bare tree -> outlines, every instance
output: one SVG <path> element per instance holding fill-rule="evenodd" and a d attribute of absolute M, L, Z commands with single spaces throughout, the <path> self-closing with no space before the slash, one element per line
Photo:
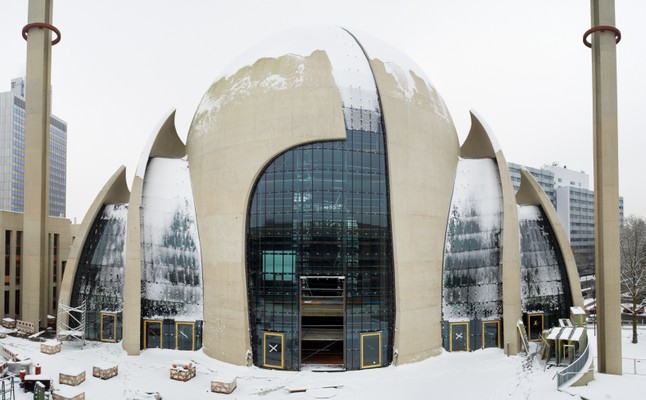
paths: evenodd
<path fill-rule="evenodd" d="M 637 332 L 637 314 L 640 304 L 646 296 L 646 219 L 639 217 L 631 216 L 626 219 L 621 232 L 620 248 L 621 256 L 621 274 L 622 288 L 628 295 L 632 303 L 632 316 L 633 334 L 632 343 L 638 343 Z"/>

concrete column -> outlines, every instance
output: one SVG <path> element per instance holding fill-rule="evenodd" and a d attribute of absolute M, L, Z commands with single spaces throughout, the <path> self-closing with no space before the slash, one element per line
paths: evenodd
<path fill-rule="evenodd" d="M 616 70 L 616 41 L 614 32 L 607 30 L 593 33 L 591 37 L 592 49 L 593 83 L 593 110 L 594 166 L 596 265 L 596 284 L 598 319 L 598 371 L 604 373 L 622 375 L 621 354 L 620 276 L 619 240 L 620 236 L 619 214 L 618 167 L 617 83 Z M 592 27 L 603 25 L 615 26 L 614 0 L 591 0 Z"/>
<path fill-rule="evenodd" d="M 28 31 L 27 48 L 25 132 L 24 238 L 23 255 L 24 261 L 23 265 L 21 297 L 22 319 L 38 326 L 46 323 L 46 309 L 41 297 L 47 286 L 43 279 L 46 268 L 47 243 L 46 226 L 48 210 L 49 167 L 48 158 L 50 106 L 51 52 L 51 34 L 49 30 L 41 28 L 33 28 Z M 52 23 L 52 0 L 29 0 L 28 23 Z"/>

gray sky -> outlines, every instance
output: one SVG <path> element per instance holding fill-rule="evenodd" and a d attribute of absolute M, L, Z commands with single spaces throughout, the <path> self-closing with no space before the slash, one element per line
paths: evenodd
<path fill-rule="evenodd" d="M 177 108 L 177 130 L 184 140 L 198 102 L 222 69 L 248 48 L 273 33 L 295 26 L 318 25 L 339 25 L 371 33 L 403 51 L 421 66 L 444 98 L 463 142 L 470 128 L 469 109 L 476 109 L 493 129 L 508 161 L 537 167 L 555 161 L 572 169 L 593 173 L 592 140 L 591 51 L 582 44 L 582 35 L 590 26 L 590 2 L 586 0 L 418 0 L 322 1 L 290 0 L 256 1 L 164 0 L 54 0 L 54 23 L 62 32 L 62 41 L 53 48 L 53 112 L 68 122 L 68 217 L 80 221 L 101 187 L 120 165 L 127 165 L 129 185 L 146 140 L 171 109 Z M 646 216 L 646 137 L 640 116 L 646 112 L 646 31 L 642 28 L 646 9 L 645 0 L 616 0 L 617 27 L 623 32 L 618 48 L 620 192 L 625 198 L 625 213 Z M 0 1 L 0 91 L 9 90 L 11 78 L 24 75 L 26 46 L 20 31 L 27 22 L 27 0 L 4 0 Z"/>

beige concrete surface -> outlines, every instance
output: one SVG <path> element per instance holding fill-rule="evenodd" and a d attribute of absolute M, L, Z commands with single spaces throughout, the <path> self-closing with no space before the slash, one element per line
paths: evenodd
<path fill-rule="evenodd" d="M 0 211 L 0 230 L 3 234 L 0 240 L 0 254 L 6 255 L 6 233 L 10 234 L 9 252 L 10 256 L 9 261 L 9 286 L 6 285 L 7 276 L 5 274 L 4 292 L 8 292 L 9 306 L 9 312 L 7 316 L 13 318 L 16 314 L 16 290 L 19 290 L 21 286 L 16 277 L 16 256 L 17 232 L 23 230 L 23 214 L 4 211 Z M 5 295 L 0 297 L 0 310 L 5 310 Z"/>
<path fill-rule="evenodd" d="M 51 33 L 48 29 L 33 28 L 28 31 L 27 50 L 25 100 L 25 151 L 24 196 L 24 234 L 22 287 L 21 294 L 22 318 L 38 327 L 47 324 L 47 301 L 49 297 L 47 291 L 47 265 L 48 247 L 47 227 L 49 188 L 49 164 L 48 157 L 51 102 L 49 90 L 51 83 Z M 28 19 L 29 23 L 42 22 L 52 24 L 52 0 L 29 0 Z"/>
<path fill-rule="evenodd" d="M 442 274 L 446 227 L 459 153 L 458 138 L 451 118 L 439 94 L 421 78 L 409 71 L 410 76 L 415 85 L 416 94 L 410 99 L 394 76 L 388 72 L 383 61 L 378 59 L 369 59 L 379 91 L 385 125 L 395 280 L 396 310 L 394 348 L 398 354 L 397 363 L 407 363 L 425 359 L 440 353 L 442 348 L 441 326 Z"/>
<path fill-rule="evenodd" d="M 175 111 L 172 111 L 152 134 L 141 157 L 132 185 L 129 202 L 127 222 L 126 259 L 124 283 L 123 339 L 122 346 L 129 355 L 140 355 L 141 341 L 141 280 L 142 276 L 141 253 L 141 210 L 143 190 L 147 165 L 152 157 L 182 158 L 185 154 L 185 146 L 178 136 L 174 123 Z"/>
<path fill-rule="evenodd" d="M 140 355 L 141 317 L 141 213 L 140 209 L 142 201 L 143 185 L 143 178 L 135 175 L 133 181 L 130 194 L 127 218 L 127 230 L 124 281 L 124 306 L 122 318 L 122 346 L 128 355 Z"/>
<path fill-rule="evenodd" d="M 517 330 L 517 321 L 522 318 L 520 291 L 520 242 L 518 226 L 518 217 L 513 186 L 504 154 L 498 145 L 494 134 L 481 117 L 471 110 L 471 128 L 468 136 L 461 148 L 461 157 L 467 159 L 493 158 L 496 162 L 501 184 L 503 219 L 502 223 L 501 254 L 502 272 L 501 277 L 503 285 L 503 346 L 508 354 L 515 355 L 519 351 L 520 339 Z"/>
<path fill-rule="evenodd" d="M 209 356 L 238 365 L 246 365 L 246 354 L 251 348 L 250 344 L 245 255 L 247 212 L 254 185 L 266 166 L 278 155 L 295 146 L 316 141 L 345 139 L 346 135 L 339 93 L 333 78 L 330 61 L 324 51 L 316 51 L 305 57 L 288 55 L 277 58 L 264 58 L 214 83 L 205 95 L 195 115 L 189 132 L 187 150 L 195 199 L 198 227 L 202 249 L 204 288 L 204 350 Z M 281 78 L 282 86 L 274 88 L 275 77 Z"/>
<path fill-rule="evenodd" d="M 595 216 L 595 245 L 598 336 L 597 347 L 599 372 L 622 375 L 621 318 L 620 309 L 621 299 L 619 242 L 620 238 L 619 211 L 618 150 L 617 89 L 616 44 L 615 34 L 610 31 L 602 31 L 591 34 L 592 52 L 593 98 L 593 125 Z M 593 27 L 603 25 L 615 26 L 615 0 L 591 0 L 591 23 Z"/>
<path fill-rule="evenodd" d="M 46 268 L 42 275 L 43 292 L 40 300 L 45 308 L 46 312 L 52 315 L 56 314 L 55 302 L 60 297 L 60 288 L 62 284 L 62 277 L 63 263 L 68 259 L 71 240 L 70 233 L 70 221 L 64 218 L 48 217 L 46 237 L 47 245 L 44 261 Z M 24 233 L 24 214 L 5 211 L 0 211 L 0 232 L 3 232 L 0 250 L 5 255 L 5 235 L 10 234 L 9 254 L 9 275 L 5 275 L 4 291 L 9 299 L 8 312 L 5 316 L 21 319 L 23 310 L 21 302 L 25 272 L 22 262 L 22 257 L 26 240 L 24 234 L 18 244 L 18 233 Z M 0 300 L 0 309 L 4 311 L 4 294 Z M 58 249 L 55 255 L 54 246 L 55 236 L 58 241 Z M 19 292 L 21 300 L 15 297 Z M 44 325 L 47 320 L 43 320 Z"/>

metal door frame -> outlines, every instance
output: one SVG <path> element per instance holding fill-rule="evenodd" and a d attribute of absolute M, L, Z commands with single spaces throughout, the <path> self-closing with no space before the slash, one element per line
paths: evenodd
<path fill-rule="evenodd" d="M 469 322 L 465 321 L 466 322 L 450 322 L 449 325 L 449 351 L 453 353 L 453 326 L 461 325 L 465 325 L 466 327 L 466 349 L 464 350 L 455 350 L 458 351 L 464 351 L 469 352 L 470 350 L 469 329 Z"/>
<path fill-rule="evenodd" d="M 280 369 L 284 369 L 284 356 L 285 352 L 284 343 L 284 333 L 274 332 L 269 332 L 265 331 L 263 334 L 263 367 L 275 368 Z M 266 341 L 268 336 L 280 337 L 281 341 L 281 365 L 267 364 L 267 359 L 266 361 L 267 356 L 266 347 L 267 349 Z"/>
<path fill-rule="evenodd" d="M 100 312 L 100 341 L 105 342 L 109 342 L 113 343 L 117 342 L 117 313 L 104 312 Z M 114 339 L 113 340 L 105 339 L 103 337 L 103 325 L 104 317 L 112 317 L 114 320 L 113 331 L 113 335 Z"/>
<path fill-rule="evenodd" d="M 194 351 L 195 349 L 196 334 L 195 329 L 195 322 L 176 321 L 175 326 L 175 349 L 179 350 L 179 327 L 180 325 L 184 325 L 191 326 L 192 328 L 192 347 L 190 351 Z"/>
<path fill-rule="evenodd" d="M 490 320 L 488 321 L 482 321 L 482 349 L 485 349 L 485 325 L 488 324 L 496 324 L 497 326 L 497 348 L 500 348 L 501 344 L 500 327 L 500 320 Z"/>
<path fill-rule="evenodd" d="M 528 313 L 527 316 L 528 342 L 537 342 L 541 341 L 540 337 L 542 332 L 544 329 L 544 320 L 545 316 L 544 313 Z M 541 318 L 541 327 L 539 333 L 539 338 L 537 339 L 532 339 L 532 329 L 530 321 L 530 318 L 534 317 L 538 317 L 539 315 Z"/>
<path fill-rule="evenodd" d="M 373 368 L 382 367 L 383 362 L 382 355 L 382 331 L 378 331 L 376 332 L 368 332 L 360 333 L 360 359 L 361 369 L 366 369 Z M 368 337 L 370 336 L 377 336 L 379 340 L 379 344 L 378 348 L 379 356 L 378 355 L 379 363 L 372 365 L 364 365 L 364 338 Z"/>
<path fill-rule="evenodd" d="M 144 335 L 143 336 L 144 342 L 144 349 L 150 348 L 148 347 L 147 338 L 148 334 L 147 333 L 147 327 L 149 323 L 152 324 L 159 324 L 160 328 L 159 342 L 159 346 L 157 347 L 150 347 L 153 348 L 163 348 L 163 321 L 161 320 L 144 320 L 144 331 L 143 329 Z"/>

